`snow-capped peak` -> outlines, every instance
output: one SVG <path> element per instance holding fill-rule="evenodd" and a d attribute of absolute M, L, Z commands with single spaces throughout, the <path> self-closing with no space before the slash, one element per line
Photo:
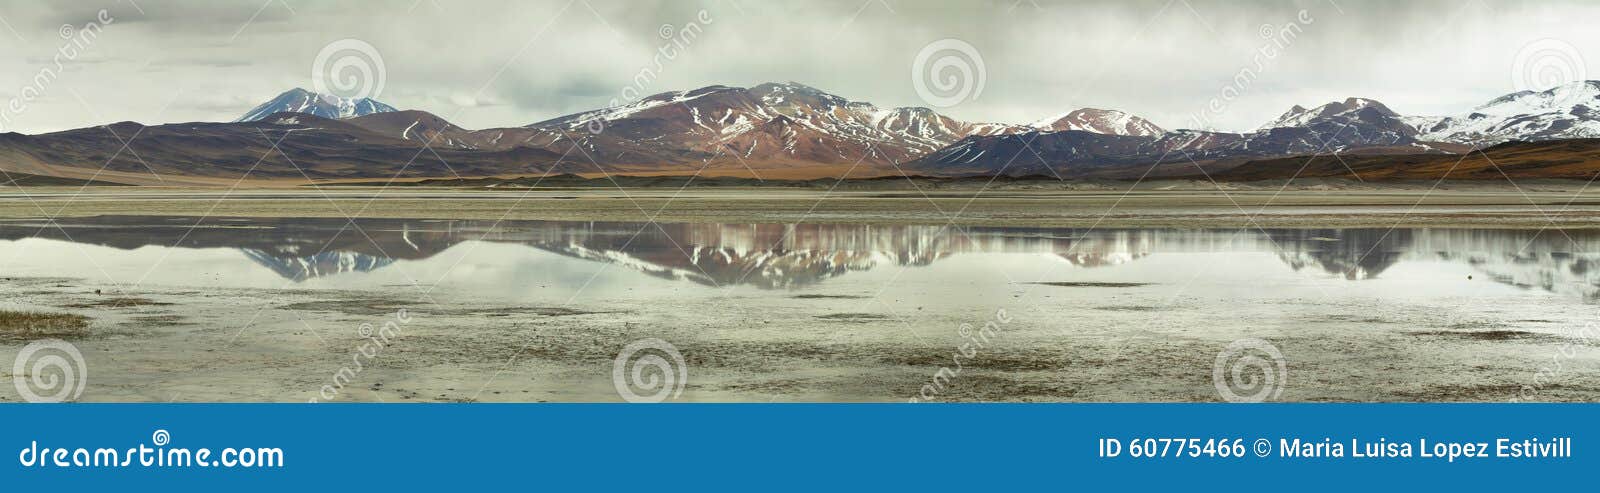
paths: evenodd
<path fill-rule="evenodd" d="M 819 108 L 830 108 L 850 104 L 849 100 L 806 85 L 791 81 L 782 83 L 765 83 L 750 88 L 750 92 L 761 99 L 767 105 L 777 107 L 799 105 L 804 105 Z"/>
<path fill-rule="evenodd" d="M 924 107 L 879 107 L 868 102 L 854 101 L 797 82 L 778 82 L 747 87 L 711 86 L 692 90 L 661 93 L 603 109 L 561 117 L 529 125 L 528 129 L 555 129 L 584 136 L 585 144 L 606 148 L 597 154 L 615 152 L 617 156 L 643 156 L 640 149 L 659 150 L 664 154 L 681 157 L 737 158 L 741 166 L 751 162 L 814 162 L 852 164 L 867 159 L 886 162 L 903 162 L 915 159 L 969 135 L 984 135 L 1023 130 L 1017 126 L 961 122 Z"/>
<path fill-rule="evenodd" d="M 1090 108 L 1082 108 L 1034 122 L 1029 126 L 1050 131 L 1060 131 L 1073 130 L 1112 135 L 1157 136 L 1167 133 L 1164 129 L 1143 118 L 1121 111 Z"/>
<path fill-rule="evenodd" d="M 234 122 L 250 122 L 262 120 L 273 114 L 285 112 L 304 113 L 331 119 L 343 119 L 371 114 L 398 111 L 391 106 L 368 98 L 345 98 L 332 95 L 315 93 L 298 87 L 285 92 L 271 100 L 256 107 Z"/>
<path fill-rule="evenodd" d="M 1577 81 L 1542 91 L 1521 91 L 1497 98 L 1475 108 L 1474 112 L 1492 115 L 1513 115 L 1535 113 L 1553 109 L 1565 110 L 1577 105 L 1584 105 L 1594 108 L 1600 106 L 1600 81 Z"/>
<path fill-rule="evenodd" d="M 1398 116 L 1393 111 L 1379 101 L 1365 98 L 1351 97 L 1341 101 L 1336 101 L 1325 104 L 1312 109 L 1307 109 L 1300 105 L 1296 105 L 1276 119 L 1258 128 L 1258 130 L 1267 130 L 1275 128 L 1298 127 L 1306 126 L 1317 120 L 1345 115 L 1364 110 L 1371 109 L 1385 116 Z"/>
<path fill-rule="evenodd" d="M 1491 145 L 1513 140 L 1529 141 L 1580 138 L 1600 138 L 1600 81 L 1577 81 L 1542 91 L 1522 91 L 1495 98 L 1466 114 L 1437 117 L 1411 117 L 1406 120 L 1419 130 L 1418 140 Z"/>

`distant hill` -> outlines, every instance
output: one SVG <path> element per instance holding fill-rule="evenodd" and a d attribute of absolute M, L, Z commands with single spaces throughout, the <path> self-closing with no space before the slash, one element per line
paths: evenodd
<path fill-rule="evenodd" d="M 1239 133 L 1164 128 L 1121 110 L 1083 108 L 1025 125 L 966 122 L 920 107 L 880 107 L 793 82 L 760 84 L 752 87 L 714 86 L 662 93 L 607 107 L 511 128 L 466 129 L 425 111 L 400 110 L 370 99 L 343 99 L 294 88 L 232 123 L 187 123 L 147 126 L 130 122 L 37 135 L 0 134 L 0 171 L 146 185 L 182 178 L 190 185 L 225 184 L 240 178 L 298 181 L 489 178 L 553 174 L 734 177 L 787 180 L 884 177 L 1043 176 L 1065 179 L 1205 178 L 1226 180 L 1295 176 L 1285 163 L 1310 160 L 1309 176 L 1373 179 L 1426 178 L 1444 171 L 1430 164 L 1448 161 L 1469 150 L 1508 142 L 1573 143 L 1494 149 L 1517 167 L 1512 176 L 1565 178 L 1593 176 L 1590 144 L 1581 140 L 1600 137 L 1600 82 L 1586 80 L 1540 92 L 1523 91 L 1497 98 L 1465 115 L 1441 117 L 1406 116 L 1371 98 L 1347 98 L 1308 108 L 1297 105 L 1255 131 Z M 1469 156 L 1450 177 L 1467 179 L 1486 168 Z M 1363 162 L 1353 175 L 1345 164 Z M 119 136 L 136 136 L 125 147 Z"/>
<path fill-rule="evenodd" d="M 1278 158 L 1251 161 L 1215 175 L 1216 179 L 1237 181 L 1265 179 L 1332 177 L 1351 177 L 1352 173 L 1367 181 L 1407 179 L 1501 180 L 1508 179 L 1591 179 L 1600 174 L 1600 139 L 1574 139 L 1539 142 L 1513 142 L 1458 155 L 1430 154 L 1332 156 Z"/>

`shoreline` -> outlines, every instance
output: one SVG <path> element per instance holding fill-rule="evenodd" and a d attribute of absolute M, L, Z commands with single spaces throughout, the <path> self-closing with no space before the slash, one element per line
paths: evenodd
<path fill-rule="evenodd" d="M 532 189 L 528 190 L 378 189 L 353 187 L 308 190 L 112 189 L 45 188 L 0 190 L 0 219 L 25 219 L 119 215 L 190 217 L 295 217 L 511 220 L 552 220 L 684 223 L 815 223 L 978 226 L 1182 228 L 1272 227 L 1279 228 L 1446 227 L 1600 229 L 1600 187 L 1577 192 L 1516 189 L 1468 190 L 1277 191 L 1267 190 L 1207 191 L 1147 190 L 1004 190 L 973 193 L 958 191 L 822 191 L 783 189 Z"/>

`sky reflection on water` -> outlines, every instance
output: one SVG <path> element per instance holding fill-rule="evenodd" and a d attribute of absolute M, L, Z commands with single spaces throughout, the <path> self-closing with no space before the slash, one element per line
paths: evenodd
<path fill-rule="evenodd" d="M 425 220 L 261 219 L 111 216 L 43 221 L 0 221 L 0 270 L 11 276 L 75 277 L 121 285 L 160 285 L 232 288 L 363 289 L 412 285 L 477 296 L 520 298 L 531 291 L 647 300 L 667 296 L 694 296 L 721 289 L 800 292 L 847 286 L 866 296 L 902 281 L 946 290 L 979 289 L 1043 281 L 1084 280 L 1162 284 L 1204 284 L 1216 289 L 1257 289 L 1266 281 L 1315 284 L 1318 289 L 1398 296 L 1444 296 L 1466 287 L 1467 276 L 1517 290 L 1538 290 L 1590 303 L 1600 298 L 1600 234 L 1586 230 L 1393 229 L 1296 230 L 1058 229 L 818 224 L 665 224 L 535 221 L 501 222 Z"/>

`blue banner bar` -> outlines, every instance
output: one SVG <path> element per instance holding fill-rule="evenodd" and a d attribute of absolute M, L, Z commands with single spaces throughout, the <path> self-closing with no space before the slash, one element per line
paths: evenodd
<path fill-rule="evenodd" d="M 113 488 L 139 489 L 211 487 L 283 491 L 325 487 L 404 488 L 503 485 L 529 490 L 654 489 L 680 490 L 911 489 L 1129 488 L 1140 490 L 1250 488 L 1327 489 L 1467 486 L 1468 488 L 1591 485 L 1596 467 L 1597 407 L 1584 404 L 776 404 L 761 405 L 491 404 L 107 404 L 31 405 L 0 405 L 5 465 L 0 470 L 6 490 Z"/>

